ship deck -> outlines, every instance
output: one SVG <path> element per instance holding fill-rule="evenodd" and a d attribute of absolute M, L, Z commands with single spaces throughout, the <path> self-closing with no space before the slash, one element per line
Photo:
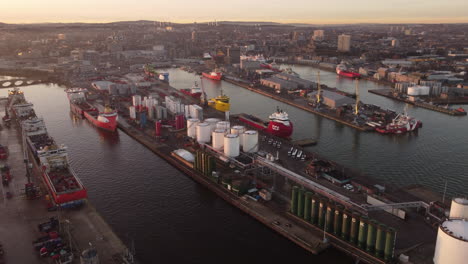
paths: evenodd
<path fill-rule="evenodd" d="M 56 169 L 51 169 L 47 174 L 53 185 L 57 194 L 69 193 L 83 189 L 79 182 L 78 181 L 68 168 L 54 168 Z"/>
<path fill-rule="evenodd" d="M 41 134 L 39 135 L 32 135 L 28 136 L 29 139 L 33 146 L 33 151 L 35 151 L 43 149 L 45 147 L 50 147 L 55 145 L 55 141 L 47 134 Z"/>

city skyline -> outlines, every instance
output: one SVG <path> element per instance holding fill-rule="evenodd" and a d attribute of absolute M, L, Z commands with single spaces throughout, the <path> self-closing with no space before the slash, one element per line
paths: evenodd
<path fill-rule="evenodd" d="M 463 11 L 468 10 L 468 2 L 461 0 L 454 0 L 448 5 L 442 2 L 433 0 L 424 1 L 418 0 L 409 2 L 402 0 L 396 0 L 391 2 L 384 2 L 377 4 L 368 0 L 355 0 L 350 6 L 349 1 L 335 0 L 324 2 L 300 0 L 289 1 L 286 8 L 283 1 L 274 0 L 253 2 L 245 0 L 223 3 L 212 0 L 187 1 L 177 0 L 169 2 L 141 0 L 137 3 L 124 0 L 102 0 L 97 3 L 90 0 L 85 0 L 71 4 L 63 1 L 51 0 L 39 3 L 32 0 L 24 0 L 0 4 L 0 8 L 3 10 L 0 22 L 8 23 L 83 22 L 87 23 L 142 20 L 163 21 L 178 23 L 205 22 L 210 21 L 259 21 L 285 23 L 332 24 L 367 23 L 468 23 L 468 15 Z"/>

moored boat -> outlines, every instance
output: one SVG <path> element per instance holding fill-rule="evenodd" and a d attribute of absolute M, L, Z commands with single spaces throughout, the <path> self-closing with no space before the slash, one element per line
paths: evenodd
<path fill-rule="evenodd" d="M 187 89 L 181 89 L 181 92 L 189 96 L 191 96 L 195 98 L 200 98 L 201 94 L 202 96 L 202 91 L 200 87 L 198 87 L 198 83 L 196 81 L 192 87 L 193 88 Z"/>
<path fill-rule="evenodd" d="M 220 81 L 222 78 L 222 73 L 220 71 L 216 70 L 214 71 L 213 71 L 209 73 L 207 73 L 203 72 L 202 75 L 207 78 L 213 80 Z"/>
<path fill-rule="evenodd" d="M 337 65 L 336 69 L 336 73 L 340 76 L 342 76 L 352 78 L 360 78 L 361 76 L 361 74 L 354 72 L 348 70 L 345 64 L 342 63 L 342 64 Z"/>
<path fill-rule="evenodd" d="M 392 121 L 392 122 L 383 126 L 377 127 L 374 129 L 378 132 L 382 134 L 403 134 L 409 132 L 415 131 L 420 128 L 422 127 L 422 122 L 404 113 L 405 114 L 398 114 Z"/>
<path fill-rule="evenodd" d="M 277 108 L 277 111 L 273 113 L 269 116 L 269 121 L 265 121 L 259 118 L 252 115 L 244 114 L 240 114 L 238 117 L 240 121 L 245 123 L 260 130 L 279 137 L 286 138 L 290 137 L 293 132 L 293 124 L 289 119 L 289 115 L 285 112 Z"/>

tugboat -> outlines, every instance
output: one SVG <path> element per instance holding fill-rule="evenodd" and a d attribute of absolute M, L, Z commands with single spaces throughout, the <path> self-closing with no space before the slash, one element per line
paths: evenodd
<path fill-rule="evenodd" d="M 202 73 L 203 77 L 205 77 L 212 80 L 219 81 L 222 79 L 222 74 L 219 70 L 215 69 L 215 70 L 209 73 L 205 73 L 205 72 Z"/>
<path fill-rule="evenodd" d="M 214 98 L 209 99 L 208 102 L 208 106 L 209 106 L 219 111 L 224 112 L 229 111 L 230 109 L 230 99 L 228 96 L 221 93 L 222 94 Z"/>
<path fill-rule="evenodd" d="M 289 138 L 293 132 L 293 124 L 289 119 L 289 115 L 284 111 L 277 108 L 276 112 L 272 113 L 269 117 L 269 121 L 265 121 L 259 118 L 252 115 L 244 114 L 239 114 L 239 120 L 260 130 L 279 137 L 285 138 Z"/>
<path fill-rule="evenodd" d="M 421 127 L 422 127 L 422 123 L 421 121 L 407 115 L 405 110 L 405 114 L 398 114 L 392 121 L 392 122 L 386 125 L 378 127 L 374 130 L 382 134 L 403 134 L 407 132 L 411 132 L 416 130 Z"/>
<path fill-rule="evenodd" d="M 181 89 L 181 92 L 187 95 L 191 96 L 195 98 L 200 98 L 201 94 L 202 96 L 202 92 L 201 88 L 198 87 L 198 83 L 195 81 L 194 85 L 189 89 Z"/>

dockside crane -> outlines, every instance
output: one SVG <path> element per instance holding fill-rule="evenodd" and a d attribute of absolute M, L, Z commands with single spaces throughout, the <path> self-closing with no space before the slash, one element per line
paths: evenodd
<path fill-rule="evenodd" d="M 321 93 L 320 76 L 320 71 L 317 71 L 317 92 L 316 96 L 317 100 L 317 107 L 320 104 L 321 100 Z"/>
<path fill-rule="evenodd" d="M 356 101 L 355 108 L 355 115 L 358 116 L 359 114 L 359 103 L 360 99 L 359 92 L 359 80 L 357 79 L 354 80 L 356 81 L 355 86 Z"/>

